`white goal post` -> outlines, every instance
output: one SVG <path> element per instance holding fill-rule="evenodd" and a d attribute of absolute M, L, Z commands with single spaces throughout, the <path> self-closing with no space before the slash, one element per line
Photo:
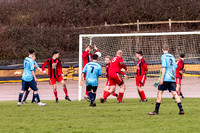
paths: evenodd
<path fill-rule="evenodd" d="M 189 60 L 188 59 L 188 64 L 192 64 L 196 65 L 197 63 L 199 66 L 200 58 L 200 31 L 194 31 L 190 32 L 172 32 L 150 33 L 138 33 L 116 34 L 83 34 L 79 35 L 79 82 L 80 84 L 82 69 L 82 53 L 85 49 L 86 44 L 94 45 L 95 44 L 98 48 L 99 52 L 101 52 L 102 56 L 100 60 L 100 64 L 104 64 L 104 56 L 109 55 L 114 58 L 116 50 L 121 49 L 124 53 L 124 61 L 129 65 L 128 69 L 132 70 L 131 71 L 128 76 L 130 76 L 134 75 L 135 67 L 136 60 L 135 60 L 134 56 L 135 51 L 140 50 L 142 50 L 144 54 L 144 58 L 151 64 L 150 67 L 152 75 L 156 73 L 157 73 L 159 64 L 160 64 L 161 49 L 161 45 L 164 44 L 169 44 L 170 48 L 172 49 L 170 52 L 175 55 L 176 59 L 180 53 L 181 52 L 186 54 L 186 56 Z M 78 100 L 80 101 L 82 98 L 82 88 L 79 83 L 78 86 Z M 200 70 L 197 70 L 197 76 L 198 75 L 199 75 Z M 191 73 L 193 72 L 192 67 L 191 69 Z M 196 70 L 194 70 L 195 73 L 196 71 Z"/>

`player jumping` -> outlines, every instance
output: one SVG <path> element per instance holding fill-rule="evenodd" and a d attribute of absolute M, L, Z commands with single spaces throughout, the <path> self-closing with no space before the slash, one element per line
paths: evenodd
<path fill-rule="evenodd" d="M 143 55 L 142 52 L 143 51 L 137 51 L 136 53 L 136 57 L 138 60 L 137 69 L 136 76 L 137 74 L 136 80 L 136 84 L 138 92 L 139 95 L 141 99 L 140 102 L 147 102 L 147 101 L 144 91 L 141 87 L 145 85 L 146 75 L 148 71 L 147 64 L 145 60 L 142 55 Z"/>
<path fill-rule="evenodd" d="M 90 106 L 96 106 L 95 100 L 96 98 L 96 93 L 98 85 L 98 77 L 102 75 L 101 68 L 101 66 L 97 63 L 98 55 L 94 54 L 92 58 L 93 58 L 93 61 L 88 63 L 84 68 L 82 72 L 82 78 L 80 82 L 81 87 L 83 84 L 83 80 L 85 79 L 86 86 L 90 100 Z M 86 78 L 84 78 L 85 72 L 86 74 Z"/>
<path fill-rule="evenodd" d="M 84 52 L 82 53 L 83 67 L 84 70 L 85 65 L 93 60 L 92 59 L 93 54 L 91 53 L 92 47 L 91 45 L 87 45 Z M 86 87 L 86 92 L 84 98 L 88 101 L 90 101 L 88 94 L 87 88 Z M 94 53 L 98 52 L 98 50 L 96 46 L 97 45 L 94 45 L 94 49 L 95 49 Z M 85 76 L 84 77 L 85 79 Z"/>
<path fill-rule="evenodd" d="M 159 113 L 159 108 L 161 103 L 162 97 L 163 92 L 168 89 L 172 94 L 175 98 L 178 106 L 179 108 L 179 113 L 180 115 L 184 114 L 184 111 L 182 106 L 181 101 L 177 93 L 176 92 L 176 71 L 177 65 L 174 56 L 168 53 L 169 49 L 169 46 L 167 45 L 163 45 L 162 48 L 163 53 L 164 53 L 161 57 L 162 69 L 162 73 L 160 81 L 160 85 L 158 87 L 157 99 L 155 107 L 155 110 L 152 112 L 147 113 L 150 115 L 158 115 Z"/>
<path fill-rule="evenodd" d="M 105 102 L 107 97 L 111 94 L 115 92 L 116 88 L 116 84 L 120 86 L 120 89 L 118 97 L 118 103 L 125 103 L 122 101 L 125 90 L 125 85 L 123 80 L 121 76 L 120 75 L 121 68 L 124 68 L 127 73 L 127 69 L 124 63 L 123 64 L 123 60 L 122 58 L 123 52 L 120 50 L 118 50 L 116 54 L 116 57 L 115 57 L 111 60 L 109 72 L 109 76 L 110 90 L 109 90 L 105 93 L 104 98 L 102 98 L 101 97 L 100 102 L 104 103 Z M 127 77 L 126 75 L 123 76 Z"/>
<path fill-rule="evenodd" d="M 182 78 L 186 77 L 184 75 L 185 68 L 184 70 L 184 62 L 185 54 L 180 54 L 180 58 L 177 62 L 177 66 L 178 66 L 176 70 L 176 90 L 179 96 L 180 95 L 183 99 L 184 97 L 181 91 L 181 82 Z"/>
<path fill-rule="evenodd" d="M 63 90 L 65 94 L 65 99 L 69 101 L 71 101 L 68 95 L 68 94 L 65 82 L 63 78 L 64 74 L 63 76 L 61 61 L 59 58 L 59 51 L 55 50 L 53 53 L 53 56 L 45 61 L 43 65 L 42 63 L 42 70 L 45 74 L 46 73 L 45 68 L 46 65 L 48 65 L 48 75 L 50 79 L 49 82 L 49 84 L 53 86 L 54 96 L 55 94 L 56 103 L 58 103 L 57 89 L 56 85 L 56 81 L 61 82 L 62 86 L 63 86 Z"/>
<path fill-rule="evenodd" d="M 24 71 L 22 77 L 22 88 L 20 93 L 19 94 L 18 102 L 17 106 L 21 106 L 21 102 L 24 92 L 28 90 L 30 86 L 30 88 L 34 91 L 34 96 L 37 100 L 39 106 L 44 106 L 47 104 L 45 103 L 40 102 L 40 98 L 38 92 L 37 84 L 37 80 L 36 76 L 34 72 L 34 61 L 32 59 L 33 56 L 35 56 L 35 51 L 33 50 L 29 50 L 29 56 L 25 58 L 24 63 Z"/>
<path fill-rule="evenodd" d="M 107 91 L 110 89 L 109 84 L 110 86 L 109 79 L 109 73 L 110 65 L 111 57 L 110 56 L 106 56 L 105 59 L 105 66 L 106 64 L 105 70 L 107 79 L 106 86 L 104 89 L 103 98 L 104 100 L 104 97 Z M 114 92 L 115 93 L 112 93 L 113 96 L 118 97 L 118 94 Z M 121 71 L 120 70 L 121 74 L 126 75 Z"/>

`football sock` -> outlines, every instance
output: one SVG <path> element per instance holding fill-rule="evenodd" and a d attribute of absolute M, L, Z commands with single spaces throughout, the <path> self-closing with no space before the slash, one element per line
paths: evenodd
<path fill-rule="evenodd" d="M 111 94 L 116 97 L 118 96 L 118 94 L 114 92 L 114 93 Z"/>
<path fill-rule="evenodd" d="M 85 95 L 88 95 L 88 92 L 86 87 L 86 90 Z"/>
<path fill-rule="evenodd" d="M 57 94 L 57 90 L 54 90 L 54 94 L 56 99 L 58 99 Z"/>
<path fill-rule="evenodd" d="M 144 91 L 141 91 L 140 94 L 141 94 L 141 98 L 142 100 L 146 99 L 146 97 Z"/>
<path fill-rule="evenodd" d="M 19 97 L 18 102 L 22 103 L 21 102 L 23 96 L 23 93 L 19 93 Z"/>
<path fill-rule="evenodd" d="M 110 96 L 111 93 L 107 91 L 104 96 L 103 98 L 105 101 L 107 97 Z"/>
<path fill-rule="evenodd" d="M 123 98 L 124 93 L 119 92 L 118 102 L 121 102 Z"/>
<path fill-rule="evenodd" d="M 106 91 L 104 90 L 103 97 L 104 99 L 106 92 Z"/>
<path fill-rule="evenodd" d="M 179 97 L 180 95 L 178 91 L 177 89 L 176 92 L 178 95 Z"/>
<path fill-rule="evenodd" d="M 94 100 L 94 98 L 93 93 L 91 92 L 88 93 L 88 94 L 90 98 L 91 102 L 92 104 Z"/>
<path fill-rule="evenodd" d="M 24 102 L 25 102 L 28 96 L 30 91 L 27 90 L 25 93 L 25 95 L 23 101 Z"/>
<path fill-rule="evenodd" d="M 32 102 L 35 101 L 34 91 L 33 93 Z"/>
<path fill-rule="evenodd" d="M 34 96 L 39 104 L 40 100 L 39 94 L 34 94 Z"/>
<path fill-rule="evenodd" d="M 68 96 L 67 88 L 63 87 L 63 91 L 64 91 L 66 96 Z"/>
<path fill-rule="evenodd" d="M 176 104 L 178 105 L 178 106 L 180 110 L 184 110 L 183 109 L 181 102 Z"/>
<path fill-rule="evenodd" d="M 182 92 L 180 92 L 180 96 L 183 96 Z"/>
<path fill-rule="evenodd" d="M 94 100 L 95 102 L 96 97 L 96 93 L 93 93 Z"/>
<path fill-rule="evenodd" d="M 156 102 L 155 109 L 155 110 L 158 114 L 159 111 L 159 108 L 161 103 Z"/>
<path fill-rule="evenodd" d="M 138 89 L 138 93 L 141 99 L 142 99 L 141 96 L 141 94 L 139 90 Z"/>

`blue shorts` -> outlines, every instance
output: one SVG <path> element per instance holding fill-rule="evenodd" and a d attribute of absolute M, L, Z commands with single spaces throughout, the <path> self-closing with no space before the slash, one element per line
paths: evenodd
<path fill-rule="evenodd" d="M 169 90 L 169 92 L 174 91 L 176 91 L 176 82 L 167 82 L 165 80 L 163 84 L 158 86 L 158 90 L 161 91 Z"/>
<path fill-rule="evenodd" d="M 34 91 L 38 91 L 37 84 L 34 79 L 33 80 L 28 82 L 23 80 L 22 81 L 22 89 L 20 90 L 25 91 L 29 89 L 29 87 Z"/>

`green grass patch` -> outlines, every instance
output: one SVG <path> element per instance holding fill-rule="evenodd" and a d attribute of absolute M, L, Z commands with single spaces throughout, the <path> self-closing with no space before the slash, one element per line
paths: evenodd
<path fill-rule="evenodd" d="M 53 101 L 42 101 L 47 103 L 47 106 L 43 107 L 40 107 L 36 104 L 32 104 L 28 100 L 29 104 L 16 107 L 17 101 L 10 101 L 0 102 L 0 133 L 13 133 L 17 132 L 21 133 L 25 132 L 50 133 L 57 133 L 61 132 L 74 133 L 113 133 L 143 133 L 158 132 L 162 133 L 167 132 L 172 132 L 174 133 L 179 132 L 184 133 L 193 132 L 200 132 L 200 128 L 199 124 L 200 120 L 199 114 L 200 110 L 199 101 L 200 99 L 196 98 L 187 98 L 182 100 L 184 110 L 186 114 L 182 116 L 178 115 L 178 107 L 173 99 L 164 98 L 161 105 L 160 110 L 160 115 L 156 116 L 151 116 L 147 115 L 147 112 L 153 111 L 155 106 L 155 99 L 151 99 L 146 103 L 138 103 L 139 99 L 124 99 L 125 104 L 118 104 L 115 99 L 108 99 L 108 103 L 101 104 L 97 99 L 97 107 L 89 107 L 89 103 L 85 101 L 77 102 L 79 101 L 70 102 L 62 100 L 57 104 Z"/>

